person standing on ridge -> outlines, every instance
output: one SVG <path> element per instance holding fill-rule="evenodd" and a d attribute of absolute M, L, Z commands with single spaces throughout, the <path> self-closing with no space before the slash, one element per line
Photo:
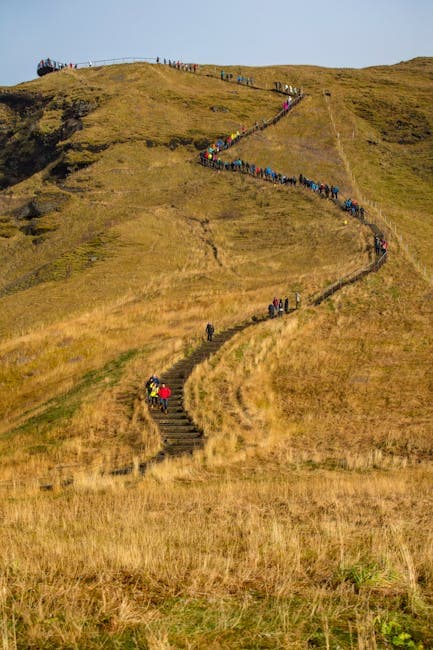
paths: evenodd
<path fill-rule="evenodd" d="M 296 309 L 299 309 L 301 300 L 301 297 L 299 292 L 295 292 L 295 297 Z"/>
<path fill-rule="evenodd" d="M 212 339 L 214 332 L 214 325 L 213 327 L 212 323 L 208 323 L 206 326 L 205 330 L 207 335 L 207 339 L 208 341 L 212 341 Z"/>
<path fill-rule="evenodd" d="M 289 312 L 289 299 L 290 298 L 286 297 L 284 303 L 284 310 L 287 315 Z"/>

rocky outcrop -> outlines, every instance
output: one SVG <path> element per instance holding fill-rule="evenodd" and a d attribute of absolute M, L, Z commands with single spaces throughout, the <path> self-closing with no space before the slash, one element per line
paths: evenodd
<path fill-rule="evenodd" d="M 0 137 L 0 189 L 4 189 L 14 185 L 42 170 L 55 161 L 61 159 L 66 149 L 68 139 L 76 132 L 83 128 L 82 118 L 96 108 L 96 103 L 79 99 L 71 102 L 38 94 L 5 91 L 0 94 L 0 103 L 6 106 L 10 112 L 10 118 L 1 122 Z M 59 125 L 49 130 L 41 128 L 41 121 L 45 113 L 50 110 L 60 113 Z"/>

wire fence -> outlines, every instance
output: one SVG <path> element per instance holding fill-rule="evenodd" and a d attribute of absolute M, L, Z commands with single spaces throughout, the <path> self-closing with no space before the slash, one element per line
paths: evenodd
<path fill-rule="evenodd" d="M 156 62 L 158 57 L 122 57 L 124 58 L 110 59 L 94 60 L 90 59 L 86 61 L 82 62 L 77 62 L 73 64 L 79 67 L 87 67 L 108 65 L 125 63 L 144 62 Z"/>

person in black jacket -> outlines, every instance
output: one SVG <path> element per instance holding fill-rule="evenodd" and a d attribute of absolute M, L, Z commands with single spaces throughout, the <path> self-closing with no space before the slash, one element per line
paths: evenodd
<path fill-rule="evenodd" d="M 212 339 L 214 332 L 214 326 L 210 323 L 209 322 L 206 326 L 205 330 L 207 335 L 207 339 L 208 341 L 212 341 Z"/>

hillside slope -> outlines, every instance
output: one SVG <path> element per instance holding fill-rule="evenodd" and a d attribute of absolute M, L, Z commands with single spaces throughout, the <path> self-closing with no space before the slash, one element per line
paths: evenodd
<path fill-rule="evenodd" d="M 204 321 L 211 317 L 220 328 L 263 310 L 276 291 L 313 290 L 357 264 L 365 256 L 369 233 L 350 223 L 344 225 L 334 206 L 307 193 L 255 183 L 249 179 L 209 173 L 197 164 L 198 151 L 213 138 L 277 113 L 282 99 L 267 90 L 255 90 L 202 75 L 187 74 L 163 66 L 137 65 L 81 71 L 67 70 L 3 94 L 3 106 L 14 112 L 15 128 L 4 149 L 4 170 L 11 169 L 11 150 L 19 161 L 28 147 L 29 129 L 38 142 L 47 130 L 62 137 L 54 146 L 51 162 L 19 182 L 11 182 L 3 191 L 4 223 L 8 236 L 2 239 L 2 318 L 4 377 L 1 399 L 5 433 L 29 419 L 30 437 L 39 430 L 39 443 L 16 440 L 16 450 L 28 444 L 43 453 L 51 444 L 60 461 L 59 439 L 82 439 L 82 426 L 68 433 L 62 412 L 58 410 L 62 434 L 55 427 L 46 440 L 45 423 L 40 432 L 35 420 L 47 398 L 53 399 L 82 382 L 84 375 L 133 350 L 140 366 L 135 382 L 149 371 L 155 353 L 159 368 L 184 350 L 203 331 Z M 273 135 L 254 138 L 252 154 L 272 155 L 272 138 L 285 139 L 291 116 L 273 128 Z M 279 163 L 297 173 L 286 155 Z M 88 399 L 99 398 L 99 390 Z"/>

